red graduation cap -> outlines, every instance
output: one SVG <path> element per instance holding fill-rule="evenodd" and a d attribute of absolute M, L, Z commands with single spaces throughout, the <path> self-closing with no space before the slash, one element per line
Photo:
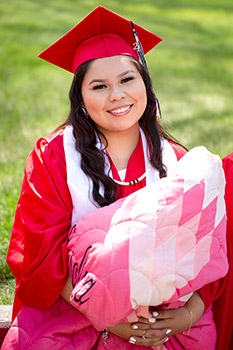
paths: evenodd
<path fill-rule="evenodd" d="M 139 59 L 137 52 L 134 48 L 135 39 L 133 33 L 131 22 L 111 11 L 110 11 L 100 5 L 79 23 L 63 36 L 39 55 L 39 57 L 68 71 L 75 73 L 76 69 L 83 63 L 91 59 L 103 58 L 118 55 L 129 55 Z M 134 26 L 142 45 L 145 54 L 149 51 L 163 39 L 137 25 Z"/>

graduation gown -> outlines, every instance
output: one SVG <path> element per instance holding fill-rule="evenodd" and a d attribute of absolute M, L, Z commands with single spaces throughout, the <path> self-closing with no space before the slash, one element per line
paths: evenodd
<path fill-rule="evenodd" d="M 53 304 L 60 294 L 66 282 L 68 275 L 68 256 L 66 244 L 67 235 L 70 228 L 72 215 L 72 202 L 70 193 L 67 183 L 66 163 L 63 145 L 63 130 L 60 131 L 46 138 L 42 138 L 37 141 L 34 149 L 26 161 L 25 172 L 21 193 L 17 208 L 7 259 L 9 265 L 16 278 L 16 290 L 13 317 L 14 318 L 23 304 L 37 308 L 47 309 Z M 139 143 L 131 157 L 127 169 L 125 181 L 133 180 L 144 173 L 145 167 L 141 143 Z M 119 186 L 118 193 L 119 199 L 145 186 L 145 179 L 133 186 Z M 203 299 L 207 307 L 213 302 L 218 286 L 207 290 L 203 295 Z M 180 147 L 171 142 L 178 159 L 186 152 Z M 119 177 L 113 165 L 112 171 L 115 178 Z"/>
<path fill-rule="evenodd" d="M 13 320 L 23 304 L 42 309 L 48 309 L 54 302 L 60 294 L 68 278 L 68 256 L 66 244 L 67 236 L 71 226 L 72 212 L 72 200 L 67 181 L 66 162 L 63 143 L 64 129 L 49 136 L 38 139 L 33 150 L 26 160 L 25 171 L 21 192 L 16 211 L 7 258 L 7 262 L 16 279 L 16 287 L 13 314 Z M 142 144 L 140 141 L 129 161 L 125 181 L 133 180 L 145 172 L 145 163 L 143 157 Z M 119 186 L 117 198 L 122 198 L 146 185 L 146 179 L 131 186 Z M 172 143 L 178 158 L 186 152 L 183 148 Z M 119 176 L 113 164 L 112 170 L 115 177 L 120 180 Z"/>
<path fill-rule="evenodd" d="M 225 173 L 226 183 L 225 194 L 225 198 L 227 218 L 227 245 L 229 265 L 229 270 L 227 275 L 222 279 L 219 282 L 220 287 L 219 290 L 221 294 L 219 298 L 213 303 L 213 307 L 214 317 L 216 325 L 217 331 L 217 341 L 216 350 L 233 350 L 233 152 L 227 156 L 223 160 L 223 168 Z"/>

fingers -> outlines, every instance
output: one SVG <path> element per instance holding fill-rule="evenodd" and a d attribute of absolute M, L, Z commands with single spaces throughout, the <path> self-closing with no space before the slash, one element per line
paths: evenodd
<path fill-rule="evenodd" d="M 147 323 L 137 322 L 132 324 L 131 327 L 132 329 L 136 330 L 143 330 L 154 329 L 156 330 L 163 329 L 161 330 L 168 329 L 171 327 L 171 319 L 158 319 L 160 320 L 156 320 L 152 323 L 148 322 Z"/>
<path fill-rule="evenodd" d="M 154 315 L 150 315 L 152 316 L 148 318 L 140 317 L 138 319 L 138 323 L 148 324 L 152 324 L 156 322 L 156 319 Z M 158 315 L 158 313 L 155 314 Z"/>
<path fill-rule="evenodd" d="M 151 324 L 135 323 L 136 324 L 132 324 L 131 327 L 133 330 L 149 330 L 151 328 Z"/>
<path fill-rule="evenodd" d="M 174 309 L 162 309 L 164 310 L 159 310 L 157 313 L 156 311 L 157 315 L 157 317 L 154 313 L 154 317 L 157 319 L 167 319 L 172 317 L 172 313 Z"/>
<path fill-rule="evenodd" d="M 144 336 L 140 337 L 134 336 L 131 337 L 129 341 L 130 343 L 139 345 L 148 346 L 157 346 L 162 344 L 169 340 L 170 339 L 166 336 L 162 338 L 146 338 L 145 334 Z"/>
<path fill-rule="evenodd" d="M 156 330 L 154 329 L 149 329 L 151 330 L 147 330 L 145 333 L 146 338 L 165 338 L 169 335 L 171 334 L 171 329 L 165 329 L 159 330 L 161 329 Z"/>
<path fill-rule="evenodd" d="M 172 328 L 170 327 L 172 326 L 171 319 L 166 319 L 164 320 L 157 320 L 154 324 L 150 326 L 150 329 L 156 329 L 154 330 L 163 329 L 163 330 L 166 329 Z"/>
<path fill-rule="evenodd" d="M 160 330 L 162 329 L 157 330 L 153 329 L 148 329 L 144 330 L 141 330 L 139 335 L 138 331 L 139 332 L 137 329 L 137 333 L 131 336 L 129 340 L 130 343 L 139 345 L 150 346 L 157 346 L 162 344 L 167 341 L 168 341 L 168 337 L 171 333 L 171 329 L 166 329 Z"/>
<path fill-rule="evenodd" d="M 148 319 L 141 317 L 140 316 L 138 322 L 132 324 L 131 327 L 132 329 L 137 330 L 135 329 L 143 330 L 150 329 L 152 325 L 156 322 L 156 318 L 152 317 L 151 317 Z"/>
<path fill-rule="evenodd" d="M 139 345 L 148 346 L 158 346 L 164 343 L 169 340 L 168 336 L 172 334 L 169 324 L 170 319 L 166 317 L 168 317 L 168 312 L 162 314 L 160 319 L 160 310 L 158 314 L 156 311 L 154 315 L 148 319 L 141 317 L 140 316 L 138 322 L 130 324 L 133 331 L 131 336 L 129 340 L 130 343 Z"/>
<path fill-rule="evenodd" d="M 150 318 L 139 317 L 139 321 L 137 322 L 146 323 L 154 323 L 156 320 L 161 319 L 168 319 L 172 317 L 173 315 L 174 310 L 178 310 L 176 309 L 162 309 L 164 310 L 155 311 L 151 312 L 151 314 Z"/>

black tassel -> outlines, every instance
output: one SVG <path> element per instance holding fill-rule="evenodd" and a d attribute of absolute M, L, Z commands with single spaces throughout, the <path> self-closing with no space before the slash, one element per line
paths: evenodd
<path fill-rule="evenodd" d="M 133 36 L 134 34 L 135 40 L 134 49 L 137 50 L 139 58 L 141 63 L 146 69 L 148 72 L 148 69 L 145 58 L 142 46 L 140 41 L 138 37 L 138 35 L 135 29 L 134 24 L 132 21 L 130 21 L 132 26 L 133 32 Z M 157 115 L 160 115 L 159 110 L 159 106 L 157 98 L 153 89 L 152 87 L 152 92 L 154 96 L 155 102 L 155 113 L 157 118 Z"/>

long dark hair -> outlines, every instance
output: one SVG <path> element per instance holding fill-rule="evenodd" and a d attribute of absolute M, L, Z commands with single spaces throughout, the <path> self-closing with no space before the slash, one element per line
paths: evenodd
<path fill-rule="evenodd" d="M 104 138 L 107 146 L 107 141 L 103 134 L 98 130 L 95 124 L 90 117 L 87 117 L 84 107 L 81 91 L 82 83 L 86 72 L 92 60 L 84 63 L 78 67 L 75 73 L 69 94 L 70 102 L 70 111 L 67 119 L 59 128 L 69 125 L 73 125 L 73 130 L 76 141 L 76 149 L 81 155 L 81 167 L 85 174 L 92 180 L 93 186 L 93 199 L 97 202 L 100 207 L 107 205 L 115 201 L 117 186 L 115 182 L 105 173 L 105 158 L 104 151 L 96 147 L 97 142 Z M 151 165 L 159 171 L 160 178 L 166 177 L 166 169 L 162 161 L 161 142 L 161 137 L 176 142 L 171 135 L 166 132 L 155 117 L 155 103 L 150 76 L 145 68 L 134 58 L 130 58 L 142 77 L 147 91 L 147 106 L 142 116 L 139 121 L 139 124 L 145 133 L 151 145 L 151 156 L 150 161 Z M 100 183 L 102 183 L 104 190 L 104 195 L 100 195 Z"/>

